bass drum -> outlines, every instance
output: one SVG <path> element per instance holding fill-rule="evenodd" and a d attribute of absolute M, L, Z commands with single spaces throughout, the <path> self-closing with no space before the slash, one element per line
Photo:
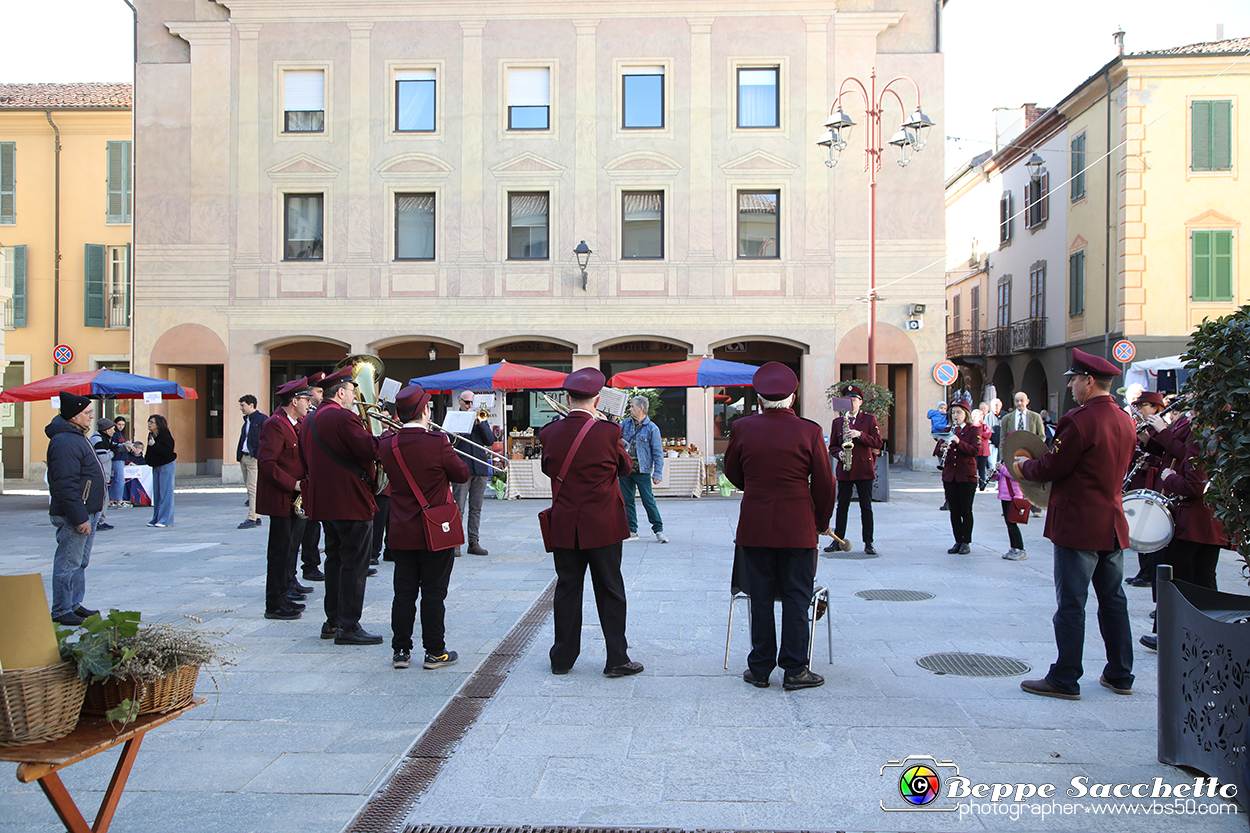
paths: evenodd
<path fill-rule="evenodd" d="M 1175 525 L 1166 497 L 1157 492 L 1143 489 L 1126 492 L 1122 498 L 1123 508 L 1128 522 L 1130 547 L 1141 553 L 1152 553 L 1161 550 L 1169 544 L 1173 536 Z"/>

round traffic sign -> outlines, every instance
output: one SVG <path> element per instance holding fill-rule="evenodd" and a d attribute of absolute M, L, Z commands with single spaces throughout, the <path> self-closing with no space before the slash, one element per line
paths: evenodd
<path fill-rule="evenodd" d="M 936 364 L 933 371 L 933 377 L 938 384 L 945 386 L 952 384 L 958 378 L 958 371 L 955 365 L 947 359 Z"/>
<path fill-rule="evenodd" d="M 72 362 L 74 355 L 72 348 L 68 345 L 64 344 L 59 344 L 54 348 L 53 355 L 55 363 L 62 366 L 70 364 Z"/>
<path fill-rule="evenodd" d="M 1115 343 L 1112 349 L 1113 357 L 1118 361 L 1122 363 L 1127 363 L 1132 361 L 1135 356 L 1135 347 L 1131 341 L 1125 340 L 1120 340 Z"/>

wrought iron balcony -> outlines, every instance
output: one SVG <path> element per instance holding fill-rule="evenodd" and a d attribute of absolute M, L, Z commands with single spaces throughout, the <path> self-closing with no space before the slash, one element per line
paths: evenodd
<path fill-rule="evenodd" d="M 980 330 L 972 330 L 966 329 L 948 333 L 946 339 L 946 358 L 953 360 L 971 357 L 984 357 L 984 344 L 985 332 Z"/>
<path fill-rule="evenodd" d="M 1042 349 L 1046 348 L 1046 317 L 1037 317 L 1011 323 L 1010 328 L 1010 346 L 1011 352 L 1019 352 Z"/>

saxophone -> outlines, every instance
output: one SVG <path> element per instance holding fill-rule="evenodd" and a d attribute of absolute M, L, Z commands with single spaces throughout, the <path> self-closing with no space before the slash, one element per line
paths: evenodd
<path fill-rule="evenodd" d="M 848 435 L 850 428 L 851 413 L 847 411 L 843 418 L 844 422 L 842 432 L 842 440 L 841 444 L 842 452 L 842 463 L 844 471 L 849 471 L 852 467 L 852 453 L 855 442 Z"/>

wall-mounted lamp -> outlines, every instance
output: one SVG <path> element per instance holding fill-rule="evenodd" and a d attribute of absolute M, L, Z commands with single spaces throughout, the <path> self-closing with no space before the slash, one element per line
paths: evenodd
<path fill-rule="evenodd" d="M 580 268 L 584 291 L 588 289 L 588 279 L 587 268 L 590 256 L 593 252 L 583 239 L 574 250 L 575 257 Z"/>
<path fill-rule="evenodd" d="M 1039 154 L 1035 152 L 1026 163 L 1026 168 L 1032 181 L 1036 182 L 1040 180 L 1042 169 L 1044 166 L 1044 160 Z"/>
<path fill-rule="evenodd" d="M 431 342 L 427 353 L 429 361 L 435 361 L 438 357 L 437 349 L 435 345 Z"/>

